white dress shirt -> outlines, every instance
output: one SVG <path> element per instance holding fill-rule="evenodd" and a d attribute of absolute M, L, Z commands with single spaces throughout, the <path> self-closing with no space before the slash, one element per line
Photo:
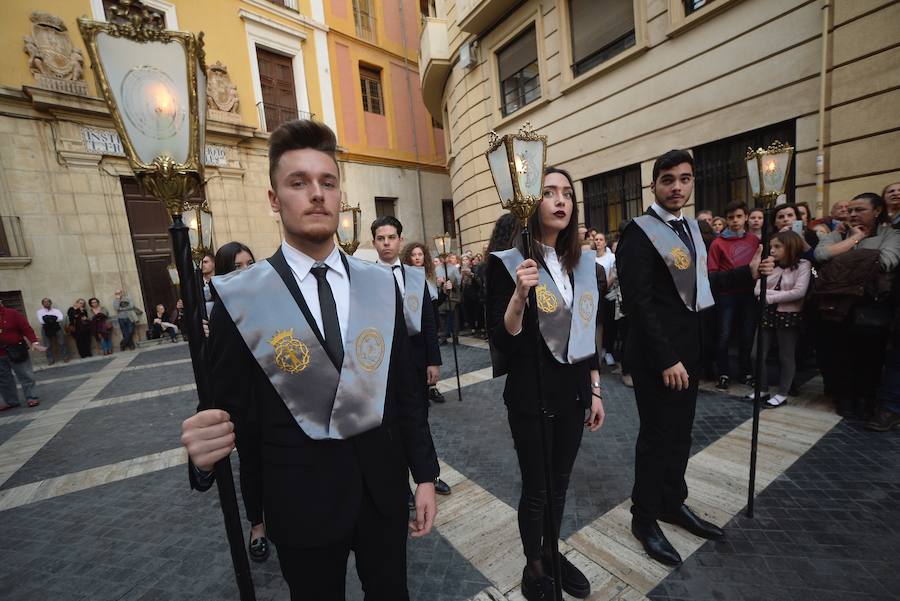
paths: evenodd
<path fill-rule="evenodd" d="M 285 258 L 294 275 L 303 296 L 322 336 L 325 334 L 319 301 L 317 279 L 310 272 L 317 262 L 312 258 L 291 246 L 285 240 L 281 247 Z M 332 290 L 336 306 L 342 341 L 346 342 L 349 320 L 350 298 L 350 285 L 349 278 L 336 245 L 330 254 L 322 263 L 330 267 L 326 273 L 326 279 Z"/>
<path fill-rule="evenodd" d="M 573 299 L 573 290 L 568 275 L 563 269 L 554 248 L 542 244 L 544 252 L 544 261 L 548 271 L 560 292 L 567 307 L 572 307 Z"/>
<path fill-rule="evenodd" d="M 672 221 L 685 221 L 681 210 L 677 216 L 671 213 L 655 201 L 651 206 L 651 207 L 658 216 L 668 225 Z"/>
<path fill-rule="evenodd" d="M 608 278 L 611 274 L 611 271 L 615 264 L 615 256 L 613 252 L 607 248 L 605 252 L 602 256 L 598 255 L 595 262 L 603 267 Z"/>
<path fill-rule="evenodd" d="M 376 264 L 391 267 L 393 274 L 400 290 L 401 296 L 405 295 L 405 286 L 401 263 L 398 257 L 396 258 L 393 263 L 389 264 L 383 261 L 380 258 L 376 260 Z"/>
<path fill-rule="evenodd" d="M 46 315 L 53 315 L 57 317 L 57 322 L 62 326 L 64 317 L 60 310 L 54 308 L 48 309 L 41 307 L 37 312 L 37 319 L 39 324 L 43 326 L 44 324 L 43 317 Z"/>

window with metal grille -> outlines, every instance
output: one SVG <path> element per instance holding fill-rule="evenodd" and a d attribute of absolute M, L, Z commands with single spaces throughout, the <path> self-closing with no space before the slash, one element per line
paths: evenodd
<path fill-rule="evenodd" d="M 18 289 L 13 291 L 0 291 L 0 300 L 4 307 L 17 310 L 27 317 L 22 294 Z"/>
<path fill-rule="evenodd" d="M 377 114 L 384 115 L 384 111 L 381 78 L 381 73 L 377 70 L 360 66 L 360 78 L 362 93 L 362 98 L 364 111 Z"/>
<path fill-rule="evenodd" d="M 453 199 L 442 199 L 443 231 L 445 233 L 449 233 L 453 239 L 457 237 L 456 231 L 457 232 Z"/>
<path fill-rule="evenodd" d="M 793 146 L 795 141 L 796 123 L 792 120 L 699 146 L 694 148 L 695 174 L 694 197 L 696 210 L 710 210 L 715 215 L 725 216 L 724 209 L 730 202 L 740 200 L 753 207 L 754 201 L 747 177 L 745 156 L 748 148 L 768 147 L 770 143 L 776 140 Z M 785 189 L 788 202 L 794 202 L 795 168 L 791 167 Z"/>
<path fill-rule="evenodd" d="M 352 2 L 356 32 L 357 36 L 367 41 L 374 43 L 377 41 L 376 32 L 376 20 L 373 15 L 373 12 L 370 0 L 353 0 Z"/>
<path fill-rule="evenodd" d="M 535 27 L 533 25 L 526 30 L 497 53 L 502 103 L 501 110 L 504 116 L 510 114 L 541 97 L 540 75 L 537 52 Z"/>
<path fill-rule="evenodd" d="M 683 0 L 684 4 L 684 8 L 685 16 L 691 15 L 693 13 L 712 3 L 715 0 Z"/>
<path fill-rule="evenodd" d="M 570 0 L 569 5 L 572 42 L 573 73 L 577 76 L 636 44 L 633 0 Z M 603 12 L 603 19 L 597 18 L 598 9 Z"/>
<path fill-rule="evenodd" d="M 387 216 L 395 216 L 395 209 L 397 198 L 395 197 L 375 197 L 376 218 L 381 218 Z"/>
<path fill-rule="evenodd" d="M 618 170 L 590 177 L 583 180 L 583 188 L 586 226 L 607 234 L 618 231 L 621 224 L 641 214 L 643 210 L 640 164 L 636 164 Z"/>

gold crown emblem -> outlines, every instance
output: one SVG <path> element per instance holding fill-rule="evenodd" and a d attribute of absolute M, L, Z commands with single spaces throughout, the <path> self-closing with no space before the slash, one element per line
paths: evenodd
<path fill-rule="evenodd" d="M 277 347 L 282 343 L 287 341 L 293 338 L 294 329 L 292 327 L 291 329 L 278 331 L 276 333 L 269 341 L 270 345 Z"/>
<path fill-rule="evenodd" d="M 536 297 L 538 308 L 541 312 L 548 313 L 554 313 L 558 308 L 559 304 L 557 298 L 554 293 L 548 290 L 546 284 L 541 284 L 536 287 Z"/>

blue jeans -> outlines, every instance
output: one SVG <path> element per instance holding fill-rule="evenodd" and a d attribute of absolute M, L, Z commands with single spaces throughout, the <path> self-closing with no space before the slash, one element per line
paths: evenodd
<path fill-rule="evenodd" d="M 100 345 L 102 353 L 112 352 L 112 340 L 111 336 L 102 336 L 102 335 L 98 337 L 98 341 Z"/>
<path fill-rule="evenodd" d="M 31 361 L 30 359 L 20 363 L 13 363 L 7 356 L 0 357 L 0 395 L 7 406 L 19 406 L 18 392 L 16 386 L 16 378 L 23 387 L 23 390 L 26 400 L 37 399 Z"/>
<path fill-rule="evenodd" d="M 445 334 L 447 338 L 452 338 L 453 333 L 455 325 L 455 306 L 451 304 L 451 310 L 447 312 L 444 316 L 445 320 Z"/>
<path fill-rule="evenodd" d="M 64 332 L 61 327 L 54 335 L 49 336 L 44 332 L 42 332 L 42 344 L 47 348 L 46 355 L 48 363 L 54 362 L 54 357 L 53 350 L 54 342 L 59 348 L 59 354 L 61 359 L 65 360 L 69 360 L 69 352 L 66 343 Z"/>
<path fill-rule="evenodd" d="M 134 331 L 134 323 L 129 319 L 125 318 L 123 319 L 118 319 L 118 321 L 122 335 L 122 340 L 120 344 L 120 349 L 124 350 L 127 348 L 134 348 L 135 346 L 133 339 Z"/>
<path fill-rule="evenodd" d="M 717 298 L 716 305 L 719 318 L 718 323 L 719 329 L 716 361 L 719 375 L 730 375 L 729 346 L 732 338 L 733 328 L 737 329 L 738 342 L 739 374 L 743 376 L 752 374 L 753 370 L 750 357 L 756 328 L 756 300 L 753 294 L 747 293 L 730 295 L 722 295 Z"/>

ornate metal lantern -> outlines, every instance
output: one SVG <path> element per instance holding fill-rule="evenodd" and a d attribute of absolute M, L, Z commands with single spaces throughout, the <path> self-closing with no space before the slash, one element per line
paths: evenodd
<path fill-rule="evenodd" d="M 346 202 L 342 202 L 339 214 L 338 227 L 336 233 L 338 244 L 346 254 L 353 255 L 359 246 L 361 209 L 358 205 L 354 207 L 349 206 Z"/>
<path fill-rule="evenodd" d="M 530 124 L 526 121 L 517 134 L 500 136 L 492 131 L 488 150 L 485 155 L 488 161 L 495 186 L 500 197 L 501 206 L 515 215 L 524 226 L 542 198 L 543 182 L 543 173 L 546 162 L 546 154 L 547 138 L 534 132 Z"/>

